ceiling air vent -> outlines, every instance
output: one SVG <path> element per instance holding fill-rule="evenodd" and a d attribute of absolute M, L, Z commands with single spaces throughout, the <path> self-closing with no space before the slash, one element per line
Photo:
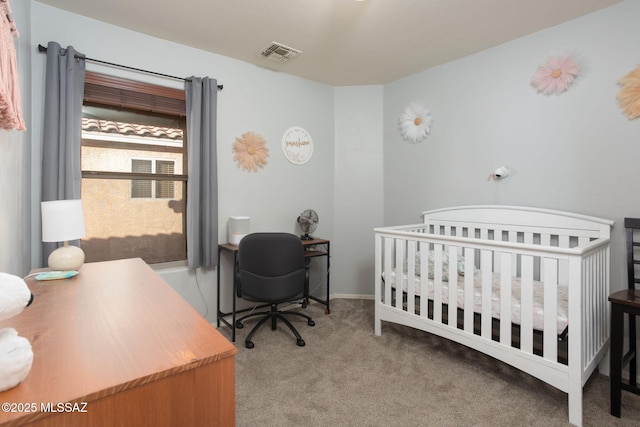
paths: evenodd
<path fill-rule="evenodd" d="M 285 63 L 287 62 L 296 56 L 302 53 L 301 51 L 292 48 L 278 43 L 273 41 L 260 51 L 260 55 L 269 60 L 280 63 Z"/>

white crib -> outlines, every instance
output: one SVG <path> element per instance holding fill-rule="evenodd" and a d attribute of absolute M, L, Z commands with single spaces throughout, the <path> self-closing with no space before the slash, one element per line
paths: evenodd
<path fill-rule="evenodd" d="M 612 221 L 570 213 L 534 208 L 506 206 L 464 206 L 423 212 L 424 224 L 375 228 L 375 335 L 381 335 L 383 320 L 409 326 L 441 336 L 482 352 L 517 368 L 569 394 L 569 422 L 580 427 L 582 423 L 582 388 L 599 363 L 605 368 L 609 337 L 610 235 Z"/>

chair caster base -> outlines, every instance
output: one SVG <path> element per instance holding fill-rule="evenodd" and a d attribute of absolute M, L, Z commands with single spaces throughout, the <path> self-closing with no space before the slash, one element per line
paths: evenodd
<path fill-rule="evenodd" d="M 301 347 L 305 346 L 305 341 L 302 339 L 297 339 L 296 342 L 297 345 Z"/>
<path fill-rule="evenodd" d="M 310 319 L 309 321 L 308 319 L 308 326 L 315 326 L 315 322 L 314 321 Z"/>
<path fill-rule="evenodd" d="M 236 324 L 236 329 L 243 329 L 244 326 L 242 322 L 241 321 L 237 321 Z"/>
<path fill-rule="evenodd" d="M 255 345 L 254 344 L 252 341 L 246 341 L 245 344 L 246 348 L 250 349 L 254 348 Z"/>

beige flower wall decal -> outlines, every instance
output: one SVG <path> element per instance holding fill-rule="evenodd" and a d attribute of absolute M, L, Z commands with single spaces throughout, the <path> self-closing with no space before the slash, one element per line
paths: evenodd
<path fill-rule="evenodd" d="M 233 146 L 234 158 L 240 168 L 249 172 L 255 172 L 264 167 L 267 163 L 267 159 L 269 155 L 265 140 L 260 135 L 253 132 L 247 132 L 238 137 L 237 136 Z"/>
<path fill-rule="evenodd" d="M 640 117 L 640 65 L 619 80 L 618 82 L 622 87 L 617 96 L 619 105 L 623 112 L 628 118 L 630 120 Z"/>

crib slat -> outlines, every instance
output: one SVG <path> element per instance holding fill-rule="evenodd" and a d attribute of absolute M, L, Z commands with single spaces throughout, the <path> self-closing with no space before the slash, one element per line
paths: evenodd
<path fill-rule="evenodd" d="M 493 264 L 493 271 L 497 272 L 501 270 L 501 257 L 496 255 L 495 257 L 494 255 Z M 493 231 L 493 240 L 498 241 L 502 241 L 502 230 L 496 227 Z"/>
<path fill-rule="evenodd" d="M 524 243 L 529 244 L 533 244 L 534 239 L 533 238 L 533 233 L 531 232 L 527 232 L 523 233 L 523 239 Z"/>
<path fill-rule="evenodd" d="M 449 269 L 448 276 L 449 274 L 448 288 L 449 292 L 448 299 L 448 325 L 456 329 L 457 325 L 457 284 L 458 286 L 457 262 L 458 248 L 454 246 L 449 246 Z"/>
<path fill-rule="evenodd" d="M 569 379 L 568 383 L 569 411 L 569 420 L 572 425 L 581 425 L 582 417 L 582 404 L 583 382 L 587 379 L 589 374 L 585 375 L 585 369 L 590 372 L 588 366 L 592 364 L 592 354 L 585 353 L 585 339 L 589 339 L 584 335 L 590 335 L 586 332 L 589 328 L 588 324 L 583 323 L 583 319 L 582 315 L 584 307 L 582 298 L 585 294 L 583 288 L 584 279 L 582 262 L 578 257 L 569 257 L 569 264 L 572 276 L 572 282 L 569 288 L 569 314 L 569 336 L 568 371 Z"/>
<path fill-rule="evenodd" d="M 470 248 L 464 248 L 465 264 L 464 293 L 464 329 L 467 333 L 472 334 L 474 333 L 474 289 L 475 251 Z"/>
<path fill-rule="evenodd" d="M 598 308 L 600 315 L 600 324 L 601 334 L 600 343 L 604 343 L 608 339 L 609 335 L 610 327 L 609 323 L 610 319 L 608 298 L 609 292 L 608 285 L 607 287 L 594 284 L 594 286 L 598 286 L 599 292 L 599 303 Z M 607 249 L 599 252 L 600 254 L 599 264 L 595 267 L 599 273 L 596 279 L 600 284 L 607 283 L 608 275 L 608 270 L 607 261 L 609 257 Z"/>
<path fill-rule="evenodd" d="M 534 261 L 533 256 L 527 255 L 523 255 L 521 261 L 521 317 L 520 340 L 521 350 L 528 354 L 533 353 L 533 289 Z"/>
<path fill-rule="evenodd" d="M 591 323 L 587 324 L 586 329 L 586 333 L 591 339 L 589 340 L 590 348 L 585 354 L 590 355 L 594 354 L 598 345 L 600 344 L 601 332 L 599 326 L 605 323 L 598 303 L 601 299 L 601 297 L 598 293 L 598 289 L 595 285 L 597 282 L 596 272 L 598 271 L 598 264 L 601 258 L 601 253 L 596 253 L 588 259 L 589 273 L 589 282 L 591 305 L 591 311 L 590 315 Z"/>
<path fill-rule="evenodd" d="M 591 273 L 594 260 L 594 256 L 593 255 L 584 260 L 582 275 L 583 273 L 582 280 L 583 285 L 582 289 L 583 305 L 581 313 L 582 319 L 582 325 L 585 332 L 582 342 L 582 354 L 589 355 L 592 353 L 593 336 L 590 332 L 594 332 L 591 323 L 593 319 L 591 316 L 597 316 L 597 311 L 594 306 L 595 300 L 593 296 L 593 291 L 591 287 L 592 278 Z"/>
<path fill-rule="evenodd" d="M 404 261 L 405 249 L 404 244 L 406 240 L 397 238 L 395 241 L 395 266 L 396 282 L 395 305 L 396 308 L 402 309 L 403 303 L 403 287 L 405 286 L 403 270 L 404 270 Z"/>
<path fill-rule="evenodd" d="M 583 353 L 585 357 L 584 363 L 588 363 L 595 354 L 602 343 L 607 339 L 608 325 L 608 312 L 607 295 L 603 286 L 598 286 L 598 283 L 604 283 L 606 280 L 603 275 L 606 270 L 604 252 L 602 251 L 590 255 L 588 258 L 582 260 L 583 290 L 583 299 L 582 322 L 584 334 L 583 345 Z"/>
<path fill-rule="evenodd" d="M 493 252 L 490 250 L 481 250 L 481 262 L 482 278 L 481 283 L 482 294 L 481 333 L 482 337 L 490 341 L 492 337 L 492 256 Z"/>
<path fill-rule="evenodd" d="M 407 311 L 412 314 L 415 314 L 415 266 L 416 242 L 413 240 L 409 240 L 407 243 Z"/>
<path fill-rule="evenodd" d="M 589 237 L 583 236 L 579 236 L 578 239 L 578 246 L 582 247 L 586 245 L 590 242 L 591 239 Z"/>
<path fill-rule="evenodd" d="M 504 345 L 511 346 L 511 341 L 512 297 L 511 280 L 512 276 L 511 265 L 511 253 L 503 252 L 501 255 L 501 263 L 502 267 L 500 271 L 500 342 Z"/>
<path fill-rule="evenodd" d="M 600 251 L 600 262 L 597 268 L 600 274 L 598 278 L 600 285 L 599 290 L 600 288 L 599 310 L 602 318 L 601 325 L 602 334 L 601 343 L 605 343 L 609 337 L 610 325 L 610 312 L 609 314 L 610 306 L 608 300 L 610 282 L 609 284 L 610 277 L 609 274 L 610 269 L 609 262 L 610 262 L 609 247 L 607 247 Z"/>
<path fill-rule="evenodd" d="M 464 228 L 460 226 L 456 226 L 458 227 L 455 227 L 455 236 L 460 237 L 464 237 Z M 459 256 L 463 256 L 463 254 L 464 248 L 461 246 L 459 246 L 457 255 Z"/>
<path fill-rule="evenodd" d="M 385 280 L 384 291 L 384 304 L 390 306 L 392 301 L 391 297 L 392 281 L 392 264 L 393 242 L 393 238 L 384 238 L 384 274 Z M 399 278 L 395 280 L 398 282 Z M 397 282 L 395 286 L 398 286 Z"/>
<path fill-rule="evenodd" d="M 583 315 L 582 324 L 585 329 L 584 339 L 582 342 L 583 350 L 582 354 L 589 355 L 593 354 L 596 340 L 599 333 L 597 326 L 602 320 L 597 305 L 596 290 L 593 288 L 595 267 L 599 254 L 595 253 L 584 261 L 584 266 L 586 270 L 582 274 L 582 280 L 585 285 L 583 291 L 584 299 Z"/>
<path fill-rule="evenodd" d="M 508 241 L 512 243 L 517 243 L 517 232 L 513 230 L 509 230 L 508 235 Z M 512 256 L 512 272 L 516 273 L 518 270 L 518 256 L 514 256 L 513 258 Z"/>
<path fill-rule="evenodd" d="M 540 245 L 546 247 L 551 246 L 551 235 L 546 233 L 540 235 Z M 540 269 L 539 276 L 541 281 L 544 276 L 545 268 L 544 264 L 541 259 L 540 261 Z"/>
<path fill-rule="evenodd" d="M 597 285 L 599 284 L 608 283 L 608 276 L 607 274 L 608 270 L 607 261 L 609 257 L 607 253 L 609 249 L 607 248 L 598 252 L 598 262 L 593 268 L 597 270 L 594 279 L 595 283 L 593 285 L 598 291 L 598 301 L 597 306 L 599 323 L 597 324 L 600 330 L 599 339 L 597 343 L 597 347 L 605 343 L 609 336 L 609 322 L 610 318 L 609 313 L 609 307 L 608 299 L 609 291 L 608 286 Z M 597 348 L 595 348 L 593 352 L 597 352 Z"/>
<path fill-rule="evenodd" d="M 428 243 L 424 242 L 419 242 L 420 262 L 420 296 L 421 294 L 420 303 L 420 316 L 428 319 L 428 298 L 425 296 L 429 295 L 428 274 Z"/>
<path fill-rule="evenodd" d="M 569 270 L 568 260 L 561 260 L 559 266 L 559 270 L 558 283 L 564 285 L 568 284 L 569 277 L 569 273 L 568 268 Z M 570 247 L 570 235 L 561 235 L 558 237 L 559 247 L 566 248 Z"/>
<path fill-rule="evenodd" d="M 557 288 L 558 284 L 557 277 L 557 270 L 558 266 L 557 259 L 548 258 L 544 258 L 544 313 L 543 358 L 556 362 L 557 360 Z"/>
<path fill-rule="evenodd" d="M 434 315 L 433 320 L 439 323 L 442 323 L 442 257 L 443 245 L 435 244 L 433 249 L 434 253 L 434 267 L 433 278 L 434 288 L 433 311 Z"/>

